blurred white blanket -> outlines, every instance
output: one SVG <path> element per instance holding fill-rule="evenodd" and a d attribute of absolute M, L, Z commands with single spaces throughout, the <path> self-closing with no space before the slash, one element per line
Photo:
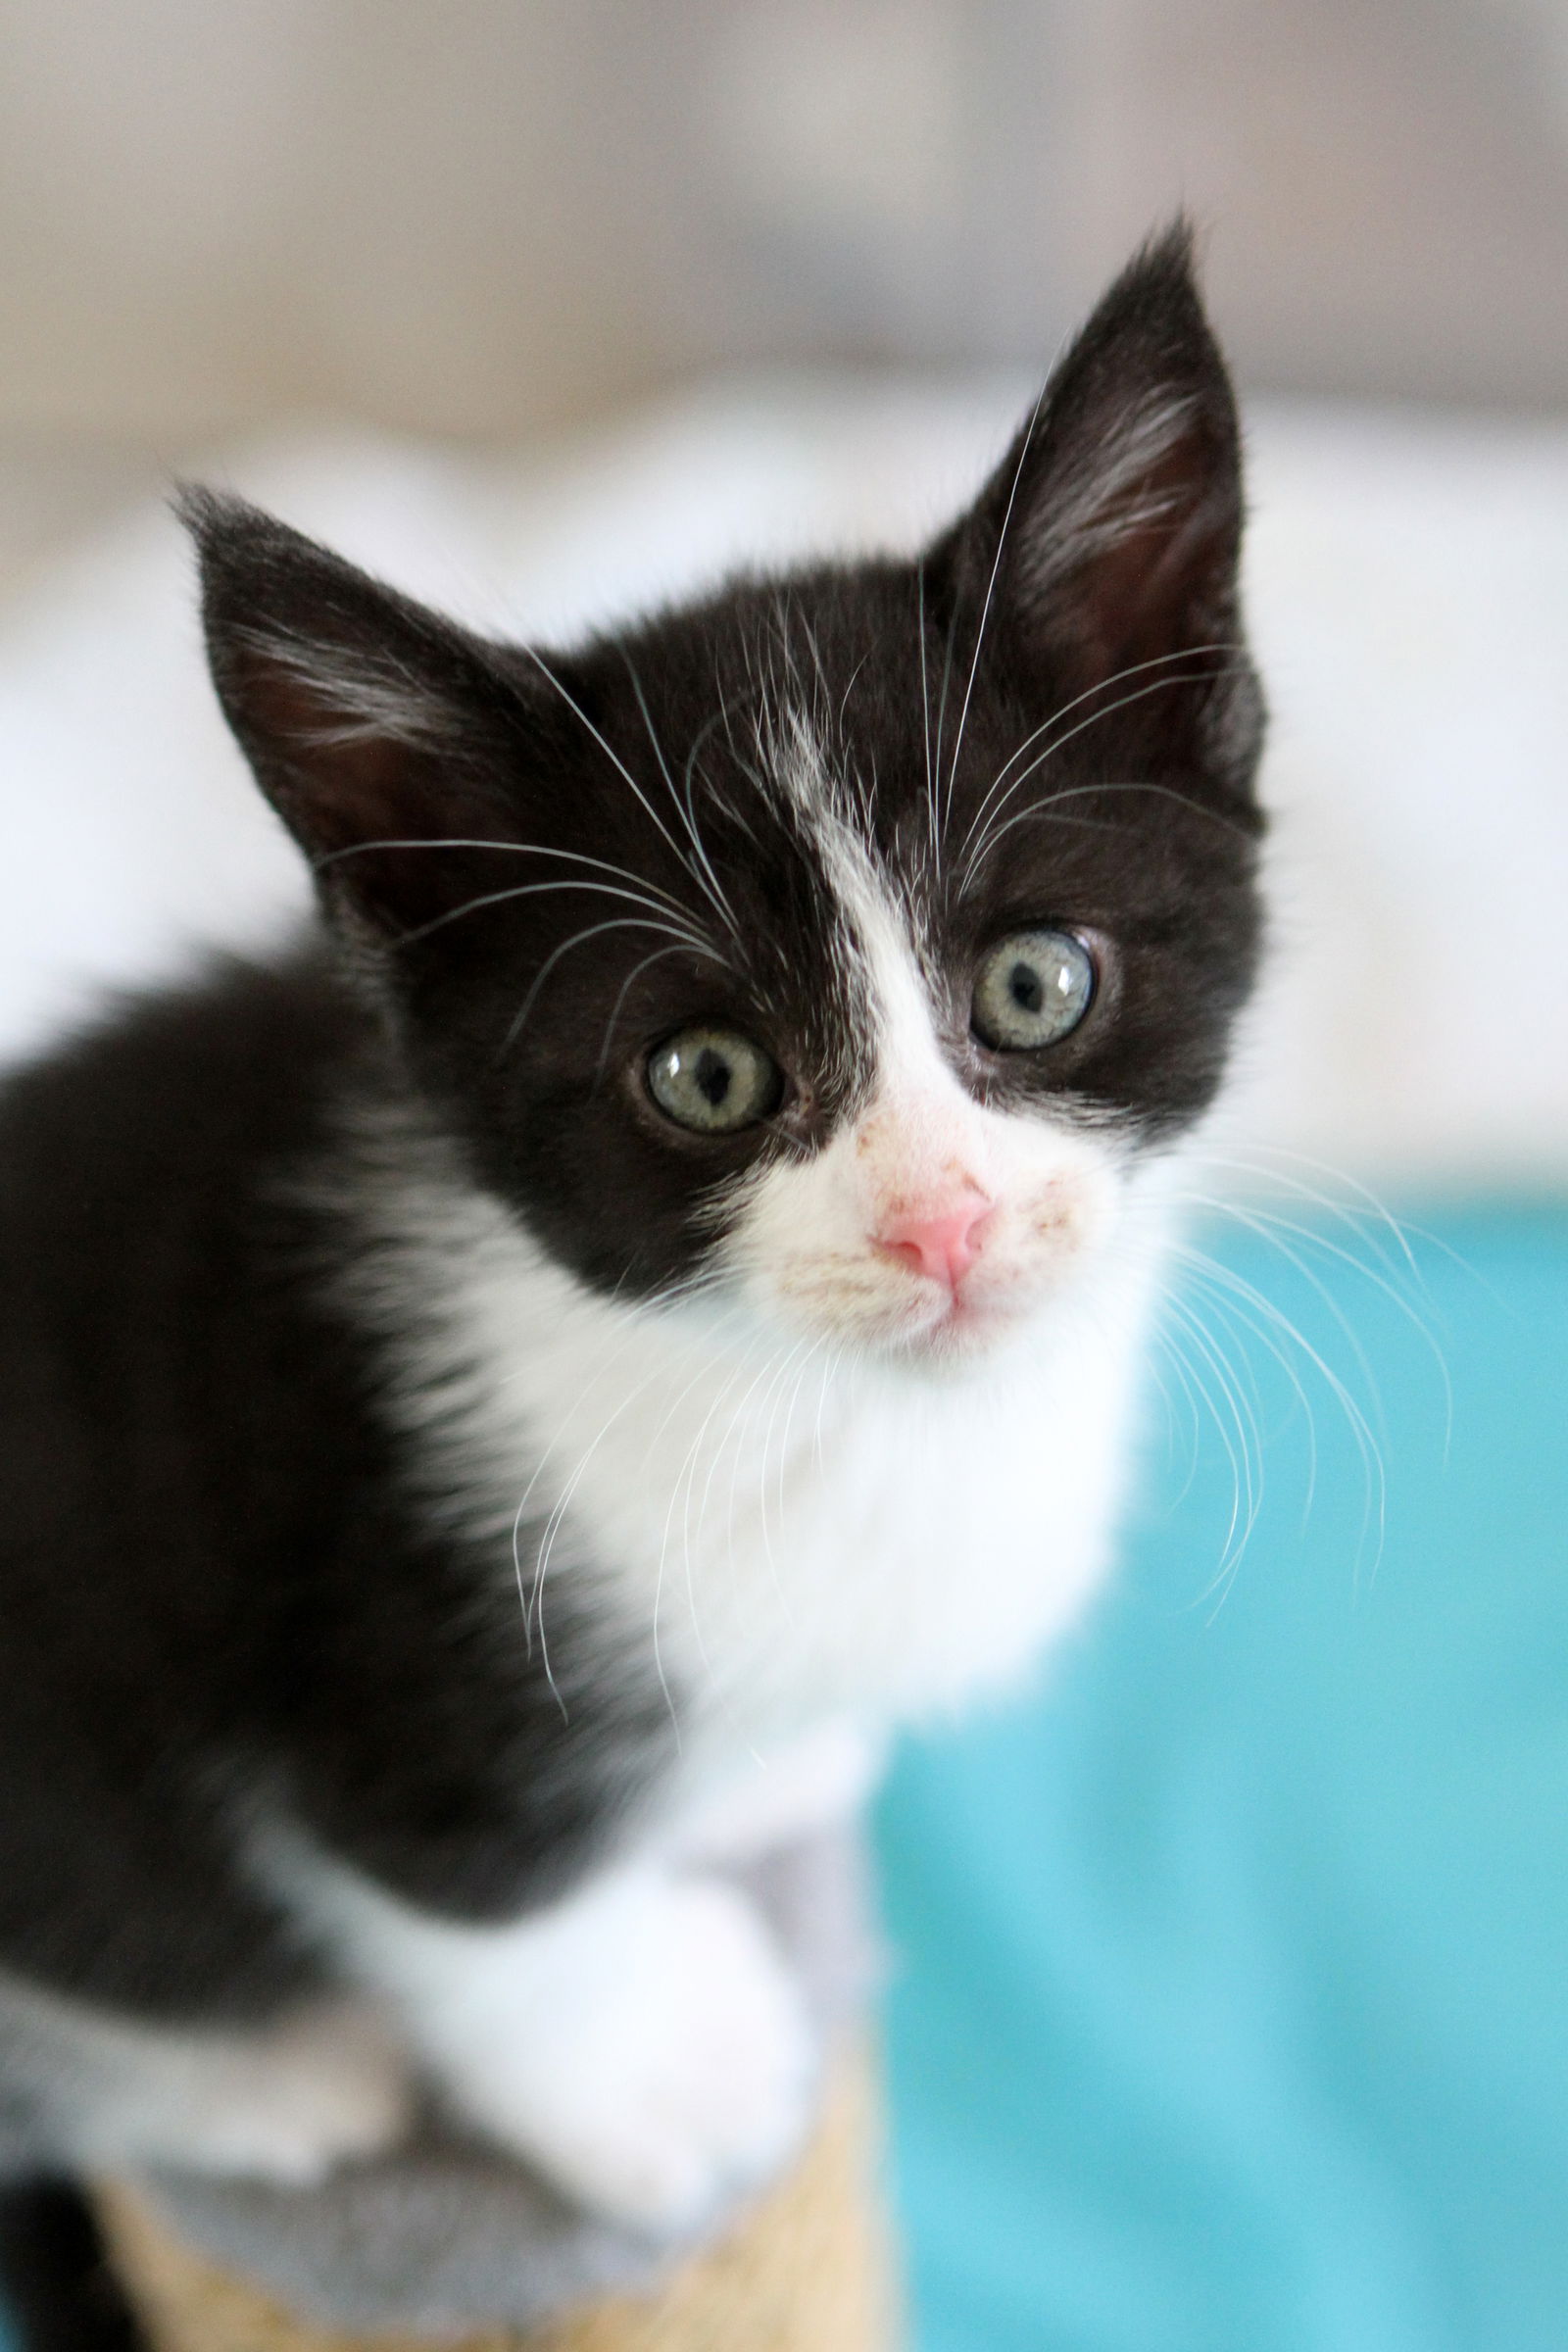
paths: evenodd
<path fill-rule="evenodd" d="M 1277 916 L 1272 979 L 1243 1053 L 1244 1084 L 1230 1121 L 1238 1152 L 1293 1152 L 1384 1187 L 1568 1181 L 1568 428 L 1466 424 L 1385 414 L 1266 409 L 1251 417 L 1250 608 L 1275 719 L 1267 774 Z M 346 438 L 226 454 L 206 468 L 399 583 L 487 627 L 561 636 L 760 559 L 913 542 L 956 509 L 1002 448 L 1027 394 L 1019 383 L 936 388 L 809 380 L 713 389 L 589 446 L 508 464 Z M 265 942 L 307 898 L 300 862 L 249 783 L 218 717 L 202 668 L 186 551 L 172 518 L 149 507 L 69 555 L 0 614 L 0 826 L 8 882 L 0 962 L 0 1054 L 9 1058 L 73 1018 L 105 985 L 178 969 L 198 944 Z"/>

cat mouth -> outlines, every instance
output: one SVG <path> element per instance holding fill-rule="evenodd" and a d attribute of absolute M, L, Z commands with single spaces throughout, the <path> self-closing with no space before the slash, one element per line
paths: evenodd
<path fill-rule="evenodd" d="M 1038 1291 L 1018 1289 L 1004 1293 L 977 1291 L 961 1286 L 932 1298 L 923 1311 L 904 1322 L 894 1342 L 905 1356 L 933 1361 L 969 1359 L 981 1355 L 1015 1334 L 1041 1302 Z"/>

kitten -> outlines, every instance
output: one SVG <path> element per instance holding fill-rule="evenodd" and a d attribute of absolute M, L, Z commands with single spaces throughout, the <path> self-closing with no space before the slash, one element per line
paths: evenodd
<path fill-rule="evenodd" d="M 413 2080 L 590 2207 L 646 2230 L 678 2230 L 785 2153 L 808 2105 L 812 2051 L 799 1992 L 757 1914 L 712 1866 L 854 1809 L 887 1729 L 1005 1679 L 1077 1611 L 1103 1572 L 1174 1153 L 1214 1096 L 1256 957 L 1259 697 L 1239 630 L 1239 434 L 1180 230 L 1144 251 L 1106 295 L 975 505 L 922 555 L 758 579 L 561 655 L 478 639 L 238 501 L 190 495 L 214 677 L 239 744 L 318 878 L 322 929 L 270 968 L 231 968 L 133 1006 L 12 1082 L 0 1113 L 0 2156 L 16 2171 L 167 2162 L 302 2180 L 396 2138 Z"/>

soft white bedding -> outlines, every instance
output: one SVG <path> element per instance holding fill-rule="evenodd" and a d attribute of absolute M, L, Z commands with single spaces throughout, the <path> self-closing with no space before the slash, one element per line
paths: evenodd
<path fill-rule="evenodd" d="M 1568 1161 L 1568 427 L 1474 423 L 1373 413 L 1264 409 L 1252 415 L 1251 611 L 1276 720 L 1268 768 L 1278 914 L 1274 975 L 1244 1052 L 1245 1087 L 1231 1121 L 1240 1151 L 1297 1152 L 1381 1186 L 1564 1181 Z M 910 543 L 970 489 L 1027 398 L 1022 384 L 897 385 L 810 380 L 715 387 L 583 447 L 507 463 L 342 437 L 224 454 L 206 467 L 399 582 L 489 626 L 561 634 L 748 561 L 808 550 Z M 103 985 L 175 968 L 197 944 L 264 941 L 306 898 L 297 860 L 240 770 L 205 686 L 181 535 L 164 512 L 146 507 L 64 556 L 0 615 L 0 822 L 8 883 L 0 960 L 0 1052 L 11 1056 L 73 1016 Z"/>

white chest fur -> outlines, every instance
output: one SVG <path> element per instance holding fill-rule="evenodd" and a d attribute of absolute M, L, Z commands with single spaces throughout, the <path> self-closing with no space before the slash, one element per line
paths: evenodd
<path fill-rule="evenodd" d="M 374 1195 L 378 1270 L 361 1298 L 381 1316 L 397 1369 L 399 1405 L 445 1508 L 515 1542 L 518 1594 L 548 1654 L 552 1594 L 586 1582 L 647 1653 L 690 1726 L 760 1752 L 829 1716 L 879 1724 L 947 1708 L 1016 1671 L 1077 1609 L 1104 1567 L 1154 1255 L 1149 1239 L 1110 1252 L 985 1363 L 944 1373 L 838 1358 L 826 1344 L 761 1341 L 732 1310 L 696 1300 L 675 1309 L 635 1310 L 593 1296 L 533 1249 L 497 1206 L 456 1181 L 401 1181 Z"/>

